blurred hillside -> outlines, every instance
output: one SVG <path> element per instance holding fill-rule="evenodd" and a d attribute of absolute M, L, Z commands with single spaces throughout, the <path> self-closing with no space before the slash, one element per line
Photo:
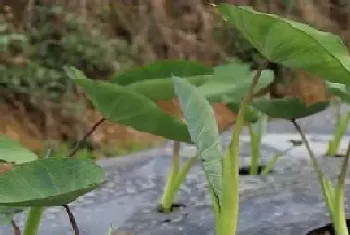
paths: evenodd
<path fill-rule="evenodd" d="M 0 26 L 1 35 L 0 68 L 1 73 L 0 84 L 0 133 L 4 133 L 17 140 L 35 151 L 40 151 L 62 141 L 73 144 L 100 116 L 92 107 L 81 92 L 75 88 L 61 68 L 68 65 L 82 69 L 91 79 L 108 79 L 117 73 L 129 68 L 156 60 L 169 58 L 195 60 L 207 65 L 214 65 L 235 57 L 246 62 L 258 61 L 259 57 L 231 26 L 221 20 L 209 3 L 229 2 L 227 3 L 251 5 L 262 11 L 274 13 L 308 23 L 320 29 L 334 32 L 341 36 L 348 47 L 350 38 L 349 21 L 350 4 L 346 1 L 326 0 L 313 1 L 293 0 L 269 0 L 261 1 L 235 0 L 219 1 L 197 0 L 35 0 L 0 0 L 1 5 Z M 118 148 L 146 145 L 158 142 L 161 138 L 138 132 L 106 121 L 93 135 L 89 144 L 90 149 L 103 147 L 112 153 Z M 321 81 L 304 73 L 298 71 L 288 74 L 292 82 L 282 89 L 285 94 L 298 96 L 309 102 L 324 99 L 326 94 Z M 226 110 L 222 104 L 216 104 L 215 109 L 222 130 L 232 122 L 234 115 Z M 159 104 L 168 112 L 179 115 L 175 100 Z"/>

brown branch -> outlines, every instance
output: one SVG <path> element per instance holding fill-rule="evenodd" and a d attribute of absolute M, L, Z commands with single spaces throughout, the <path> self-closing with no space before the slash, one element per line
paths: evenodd
<path fill-rule="evenodd" d="M 12 226 L 14 231 L 14 235 L 21 235 L 21 231 L 20 228 L 19 228 L 14 220 L 14 219 L 11 220 L 11 224 Z"/>
<path fill-rule="evenodd" d="M 74 216 L 70 209 L 68 205 L 63 205 L 63 206 L 65 209 L 70 221 L 70 223 L 74 232 L 74 235 L 78 235 L 80 234 L 79 229 Z"/>
<path fill-rule="evenodd" d="M 106 120 L 105 118 L 101 118 L 100 120 L 93 125 L 89 131 L 85 134 L 81 140 L 77 142 L 77 143 L 70 153 L 68 157 L 71 158 L 74 156 L 81 146 L 87 139 L 97 128 L 100 125 Z"/>

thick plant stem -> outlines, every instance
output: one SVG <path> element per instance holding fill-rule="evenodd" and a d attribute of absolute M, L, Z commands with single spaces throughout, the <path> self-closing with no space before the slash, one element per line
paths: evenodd
<path fill-rule="evenodd" d="M 251 175 L 258 175 L 258 170 L 260 159 L 260 138 L 259 140 L 258 135 L 255 134 L 251 123 L 249 123 L 248 126 L 250 138 L 251 155 L 250 174 Z"/>
<path fill-rule="evenodd" d="M 180 152 L 180 142 L 176 141 L 174 141 L 172 158 L 170 171 L 168 175 L 167 180 L 162 197 L 161 202 L 161 206 L 164 212 L 168 213 L 171 209 L 173 202 L 175 194 L 174 189 L 175 182 L 178 175 L 179 170 L 180 158 L 179 154 Z"/>
<path fill-rule="evenodd" d="M 38 233 L 39 228 L 42 215 L 44 211 L 45 207 L 31 207 L 28 214 L 23 235 L 37 235 Z"/>
<path fill-rule="evenodd" d="M 222 206 L 220 209 L 220 234 L 216 235 L 229 235 L 236 234 L 237 228 L 238 219 L 239 211 L 239 152 L 240 154 L 239 145 L 239 139 L 244 123 L 244 112 L 246 107 L 253 97 L 254 90 L 257 85 L 263 69 L 266 67 L 267 62 L 264 62 L 259 68 L 253 78 L 253 81 L 244 97 L 239 109 L 234 130 L 232 136 L 231 142 L 230 142 L 228 154 L 224 155 L 223 168 L 223 179 Z"/>
<path fill-rule="evenodd" d="M 338 184 L 335 193 L 335 210 L 336 216 L 335 214 L 336 219 L 335 220 L 336 224 L 335 225 L 335 229 L 337 234 L 345 235 L 349 235 L 346 221 L 344 205 L 345 183 L 346 178 L 348 170 L 348 167 L 350 155 L 350 141 L 349 141 L 346 155 L 344 160 L 342 164 L 341 172 L 339 175 L 338 180 Z"/>

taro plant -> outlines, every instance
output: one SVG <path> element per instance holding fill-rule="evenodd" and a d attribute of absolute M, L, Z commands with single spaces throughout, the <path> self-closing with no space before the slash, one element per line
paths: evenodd
<path fill-rule="evenodd" d="M 103 170 L 91 160 L 87 159 L 46 157 L 41 159 L 15 141 L 5 136 L 0 136 L 0 167 L 6 165 L 11 165 L 7 169 L 0 174 L 0 215 L 1 223 L 10 223 L 14 230 L 14 234 L 18 235 L 22 233 L 13 218 L 14 214 L 28 209 L 27 219 L 25 225 L 23 235 L 34 235 L 38 234 L 41 218 L 45 208 L 53 206 L 63 206 L 66 210 L 73 228 L 75 234 L 79 234 L 79 230 L 68 204 L 86 193 L 95 189 L 105 181 L 105 175 Z M 74 157 L 75 148 L 69 156 Z"/>
<path fill-rule="evenodd" d="M 236 62 L 213 68 L 208 68 L 194 62 L 178 60 L 166 60 L 153 62 L 140 67 L 130 69 L 116 76 L 109 82 L 94 81 L 87 79 L 79 70 L 72 68 L 66 68 L 67 74 L 79 84 L 84 90 L 96 108 L 108 119 L 121 124 L 130 126 L 137 130 L 161 136 L 174 141 L 173 152 L 170 169 L 164 190 L 161 200 L 161 210 L 168 213 L 174 205 L 174 198 L 182 183 L 183 183 L 188 172 L 196 160 L 196 156 L 190 157 L 183 167 L 180 167 L 180 159 L 179 155 L 180 147 L 180 142 L 191 143 L 187 130 L 183 122 L 177 118 L 166 114 L 156 105 L 158 101 L 170 100 L 175 99 L 174 88 L 171 78 L 172 75 L 177 75 L 185 78 L 190 84 L 200 87 L 200 91 L 213 102 L 217 102 L 231 100 L 239 100 L 247 89 L 251 80 L 252 72 L 247 64 L 241 64 Z M 265 70 L 261 81 L 257 87 L 259 89 L 266 86 L 272 82 L 271 72 Z M 158 121 L 151 115 L 166 117 L 167 121 Z M 104 102 L 111 97 L 115 98 L 114 104 Z M 139 107 L 149 107 L 143 112 L 136 112 Z M 145 126 L 140 126 L 140 122 L 144 120 L 150 120 L 149 123 L 141 123 Z M 121 118 L 128 113 L 132 118 L 127 119 Z M 144 119 L 132 117 L 134 115 L 143 115 Z M 157 129 L 149 129 L 150 123 Z M 232 72 L 234 75 L 235 80 L 232 81 Z M 126 100 L 122 103 L 120 99 Z"/>
<path fill-rule="evenodd" d="M 342 102 L 346 103 L 350 102 L 349 90 L 350 92 L 349 87 L 346 86 L 342 84 L 332 83 L 328 82 L 327 85 L 328 91 L 332 94 L 336 96 L 336 98 L 334 101 L 334 108 L 336 109 L 336 113 L 335 117 L 336 121 L 335 126 L 333 137 L 329 142 L 328 147 L 326 154 L 327 156 L 331 156 L 333 157 L 337 155 L 338 155 L 338 153 L 341 141 L 345 134 L 347 130 L 348 124 L 350 120 L 350 110 L 347 111 L 346 114 L 342 115 L 341 112 L 341 106 Z"/>
<path fill-rule="evenodd" d="M 207 98 L 210 103 L 219 102 L 226 104 L 226 107 L 234 113 L 239 113 L 240 102 L 245 94 L 248 90 L 253 78 L 254 71 L 251 71 L 248 64 L 235 61 L 214 67 L 212 78 L 207 79 L 204 84 L 200 85 L 198 88 L 199 92 Z M 265 167 L 260 167 L 261 144 L 262 138 L 267 129 L 268 117 L 259 111 L 251 105 L 248 105 L 244 111 L 244 121 L 249 130 L 251 153 L 249 172 L 250 175 L 256 175 L 260 173 L 266 176 L 273 169 L 277 159 L 287 153 L 291 148 L 285 151 L 279 152 L 270 157 Z M 260 78 L 254 90 L 254 95 L 265 89 L 273 82 L 274 76 L 273 72 L 269 70 L 262 70 Z"/>
<path fill-rule="evenodd" d="M 317 175 L 322 188 L 323 196 L 330 214 L 330 218 L 337 234 L 348 234 L 348 230 L 346 222 L 344 207 L 344 198 L 345 182 L 348 165 L 348 160 L 350 153 L 350 141 L 349 144 L 347 154 L 342 165 L 337 184 L 334 188 L 331 181 L 325 176 L 309 143 L 306 136 L 301 127 L 296 120 L 303 117 L 322 111 L 329 105 L 329 102 L 322 102 L 309 106 L 304 105 L 300 100 L 288 98 L 283 99 L 273 100 L 264 100 L 253 102 L 253 104 L 256 108 L 269 115 L 270 117 L 291 120 L 296 129 L 301 136 L 302 140 L 306 147 L 312 163 Z M 286 111 L 287 112 L 281 113 L 280 108 L 283 106 Z"/>
<path fill-rule="evenodd" d="M 174 99 L 175 96 L 171 79 L 170 80 L 171 75 L 176 75 L 184 77 L 192 84 L 199 86 L 203 84 L 211 75 L 212 69 L 196 62 L 180 60 L 165 60 L 161 61 L 157 61 L 138 67 L 130 69 L 112 78 L 111 83 L 117 84 L 125 87 L 136 93 L 143 95 L 152 101 L 156 103 L 160 101 L 168 101 Z M 167 178 L 161 199 L 161 204 L 160 211 L 165 212 L 170 212 L 175 205 L 174 200 L 176 194 L 185 180 L 187 174 L 195 162 L 196 156 L 190 157 L 184 165 L 180 168 L 180 153 L 181 141 L 175 140 L 173 142 L 173 150 L 170 169 Z M 164 128 L 173 128 L 169 126 L 164 126 Z M 173 140 L 171 137 L 167 139 Z"/>
<path fill-rule="evenodd" d="M 170 80 L 171 74 L 176 74 L 188 77 L 188 81 L 197 85 L 202 84 L 211 72 L 211 69 L 194 62 L 180 61 L 158 61 L 139 67 L 128 70 L 118 75 L 109 82 L 87 79 L 82 72 L 74 68 L 66 68 L 67 73 L 85 92 L 97 110 L 101 112 L 104 117 L 109 120 L 120 124 L 132 127 L 136 130 L 149 133 L 160 136 L 174 141 L 173 152 L 170 169 L 164 190 L 161 200 L 161 211 L 166 212 L 170 212 L 174 206 L 174 200 L 176 193 L 179 189 L 192 165 L 195 163 L 196 157 L 190 157 L 184 165 L 180 168 L 180 142 L 191 143 L 190 137 L 184 122 L 178 118 L 166 113 L 157 105 L 157 101 L 173 99 L 174 95 L 172 81 Z"/>
<path fill-rule="evenodd" d="M 173 77 L 175 92 L 179 99 L 180 105 L 187 124 L 190 135 L 192 140 L 195 144 L 209 185 L 209 189 L 212 199 L 215 221 L 215 233 L 218 235 L 229 235 L 236 234 L 239 210 L 239 141 L 240 133 L 244 125 L 244 116 L 245 110 L 252 98 L 254 90 L 258 83 L 263 70 L 266 64 L 263 64 L 255 73 L 241 104 L 235 124 L 235 129 L 232 135 L 232 139 L 226 152 L 224 153 L 220 142 L 218 128 L 213 110 L 206 96 L 197 88 L 183 79 L 178 77 Z"/>
<path fill-rule="evenodd" d="M 300 69 L 326 80 L 332 84 L 342 84 L 346 86 L 350 86 L 350 58 L 346 49 L 339 37 L 335 36 L 330 33 L 320 31 L 302 23 L 300 23 L 271 14 L 257 12 L 253 8 L 245 6 L 237 6 L 226 4 L 221 4 L 216 7 L 226 20 L 233 24 L 237 29 L 261 54 L 267 61 L 278 63 L 289 68 Z M 348 235 L 348 231 L 344 206 L 344 191 L 345 179 L 347 171 L 348 157 L 345 158 L 341 168 L 338 183 L 334 189 L 329 179 L 324 175 L 310 146 L 305 135 L 296 121 L 296 119 L 318 112 L 324 109 L 329 105 L 328 101 L 316 103 L 312 105 L 306 105 L 299 100 L 291 98 L 273 100 L 263 99 L 253 102 L 253 106 L 272 117 L 284 118 L 292 121 L 295 127 L 300 134 L 306 147 L 322 188 L 322 192 L 330 215 L 330 220 L 337 235 Z"/>

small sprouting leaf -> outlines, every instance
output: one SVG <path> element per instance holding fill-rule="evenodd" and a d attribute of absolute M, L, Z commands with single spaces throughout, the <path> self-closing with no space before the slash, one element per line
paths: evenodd
<path fill-rule="evenodd" d="M 16 213 L 20 213 L 23 212 L 23 209 L 21 208 L 10 207 L 0 206 L 0 226 L 10 224 L 13 217 Z"/>
<path fill-rule="evenodd" d="M 112 224 L 108 227 L 108 229 L 105 235 L 113 235 L 114 231 L 114 228 Z"/>
<path fill-rule="evenodd" d="M 238 6 L 222 3 L 216 7 L 227 21 L 231 22 L 242 35 L 268 60 L 272 62 L 279 63 L 290 68 L 302 69 L 323 79 L 339 83 L 350 85 L 350 59 L 347 49 L 339 37 L 327 32 L 320 31 L 305 24 L 286 19 L 273 14 L 257 12 L 251 6 Z"/>
<path fill-rule="evenodd" d="M 163 112 L 153 101 L 142 95 L 134 92 L 124 87 L 111 83 L 87 79 L 83 73 L 76 69 L 72 68 L 66 70 L 69 75 L 79 86 L 83 88 L 85 92 L 97 110 L 101 112 L 105 118 L 117 123 L 131 127 L 139 131 L 145 132 L 164 137 L 168 139 L 186 142 L 191 142 L 187 127 L 185 123 L 179 119 Z"/>
<path fill-rule="evenodd" d="M 268 126 L 268 116 L 265 114 L 260 113 L 258 121 L 252 124 L 252 128 L 254 133 L 256 133 L 257 137 L 257 139 L 258 139 L 260 143 L 262 138 L 267 132 Z"/>
<path fill-rule="evenodd" d="M 215 118 L 214 112 L 210 104 L 198 90 L 198 89 L 183 79 L 178 77 L 173 77 L 175 93 L 178 96 L 180 105 L 186 121 L 193 142 L 196 144 L 199 157 L 200 157 L 205 173 L 210 186 L 213 190 L 216 197 L 220 200 L 221 196 L 222 180 L 222 165 L 223 153 L 221 147 L 218 130 L 218 125 Z"/>
<path fill-rule="evenodd" d="M 326 84 L 327 86 L 328 91 L 332 94 L 340 98 L 343 102 L 350 103 L 350 86 L 347 86 L 343 84 L 327 82 Z"/>
<path fill-rule="evenodd" d="M 20 164 L 26 162 L 32 161 L 37 159 L 37 158 L 36 154 L 25 148 L 19 143 L 5 136 L 1 135 L 0 136 L 0 159 L 9 163 Z"/>
<path fill-rule="evenodd" d="M 296 119 L 306 117 L 322 111 L 326 109 L 329 104 L 328 100 L 324 102 L 319 102 L 308 106 L 300 100 L 296 98 L 292 98 L 272 99 L 261 98 L 252 102 L 252 106 L 264 113 L 273 118 L 290 119 Z"/>
<path fill-rule="evenodd" d="M 235 62 L 230 64 L 221 65 L 214 68 L 214 72 L 213 76 L 206 81 L 203 85 L 199 87 L 199 91 L 211 102 L 240 102 L 242 98 L 247 91 L 251 83 L 255 73 L 256 72 L 251 70 L 248 64 L 239 63 Z M 272 71 L 268 70 L 264 70 L 255 89 L 258 90 L 267 86 L 274 81 L 273 80 L 274 75 Z"/>
<path fill-rule="evenodd" d="M 13 206 L 20 207 L 43 206 L 58 206 L 70 203 L 80 196 L 94 189 L 104 182 L 105 176 L 103 169 L 94 163 L 93 160 L 86 159 L 58 158 L 47 158 L 45 159 L 37 160 L 15 166 L 13 170 L 6 173 L 0 176 L 0 206 Z"/>
<path fill-rule="evenodd" d="M 184 77 L 199 75 L 207 75 L 212 73 L 212 69 L 196 62 L 191 61 L 179 60 L 164 60 L 153 62 L 140 67 L 130 69 L 118 75 L 111 80 L 111 82 L 116 83 L 123 86 L 149 79 L 158 79 L 169 78 L 173 75 Z"/>
<path fill-rule="evenodd" d="M 170 100 L 174 98 L 175 96 L 174 90 L 174 86 L 172 81 L 171 78 L 161 78 L 159 79 L 151 79 L 133 83 L 126 86 L 129 90 L 130 89 L 135 92 L 141 94 L 154 101 L 166 100 Z M 198 75 L 194 76 L 186 77 L 185 79 L 192 84 L 196 86 L 199 86 L 206 82 L 211 75 Z"/>
<path fill-rule="evenodd" d="M 259 119 L 259 114 L 258 110 L 251 106 L 247 106 L 244 110 L 244 118 L 245 122 L 254 123 L 258 121 Z M 228 109 L 234 113 L 238 113 L 240 107 L 240 103 L 234 102 L 229 102 L 231 103 L 227 103 L 226 106 Z"/>

